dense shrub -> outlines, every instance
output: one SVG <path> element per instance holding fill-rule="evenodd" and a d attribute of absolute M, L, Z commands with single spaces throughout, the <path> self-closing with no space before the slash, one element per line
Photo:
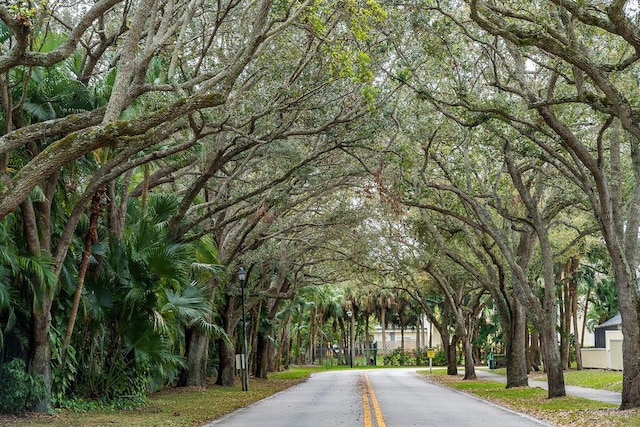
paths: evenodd
<path fill-rule="evenodd" d="M 446 356 L 444 350 L 442 346 L 434 347 L 434 356 L 432 359 L 432 366 L 446 366 Z M 426 348 L 422 348 L 415 351 L 416 362 L 417 366 L 429 366 L 428 349 Z"/>
<path fill-rule="evenodd" d="M 36 404 L 46 397 L 46 388 L 43 376 L 27 374 L 26 370 L 25 363 L 22 359 L 15 359 L 7 363 L 0 370 L 0 403 L 0 413 L 7 413 L 18 414 L 34 408 Z"/>
<path fill-rule="evenodd" d="M 416 366 L 416 360 L 415 355 L 413 351 L 403 353 L 400 348 L 393 349 L 393 352 L 384 356 L 384 364 L 387 366 Z"/>

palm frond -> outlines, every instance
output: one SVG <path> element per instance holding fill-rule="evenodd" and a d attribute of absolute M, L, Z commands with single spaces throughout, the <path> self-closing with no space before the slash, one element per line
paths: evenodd
<path fill-rule="evenodd" d="M 167 302 L 162 308 L 161 312 L 175 316 L 178 320 L 191 321 L 195 319 L 206 318 L 211 317 L 211 308 L 209 307 L 207 295 L 205 289 L 193 282 L 187 286 L 180 292 L 175 292 L 169 288 L 164 290 L 165 297 Z"/>

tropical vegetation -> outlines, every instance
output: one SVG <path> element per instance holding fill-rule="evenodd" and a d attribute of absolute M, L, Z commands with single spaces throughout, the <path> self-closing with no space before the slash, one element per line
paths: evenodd
<path fill-rule="evenodd" d="M 386 327 L 423 329 L 428 322 L 443 337 L 439 357 L 453 376 L 462 360 L 468 381 L 490 352 L 504 354 L 508 388 L 526 386 L 530 370 L 546 370 L 550 399 L 566 395 L 564 373 L 570 366 L 582 368 L 581 351 L 586 332 L 620 312 L 624 336 L 621 410 L 640 407 L 640 306 L 638 292 L 640 209 L 640 128 L 638 116 L 639 13 L 636 3 L 621 1 L 492 2 L 477 0 L 454 2 L 315 1 L 203 2 L 198 0 L 62 2 L 9 0 L 0 7 L 0 373 L 16 385 L 17 400 L 0 389 L 3 412 L 45 412 L 90 401 L 106 406 L 138 406 L 153 391 L 176 387 L 236 384 L 236 354 L 246 351 L 251 375 L 262 379 L 293 364 L 318 363 L 327 353 L 344 364 L 352 364 L 360 346 L 366 363 L 375 326 L 383 332 L 379 347 L 389 363 L 420 362 L 429 343 L 387 352 Z"/>

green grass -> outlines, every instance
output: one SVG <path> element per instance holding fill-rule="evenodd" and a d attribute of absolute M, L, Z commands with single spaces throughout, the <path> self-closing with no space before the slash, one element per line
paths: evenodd
<path fill-rule="evenodd" d="M 294 368 L 285 372 L 271 374 L 269 380 L 250 379 L 250 391 L 243 392 L 240 386 L 232 387 L 222 387 L 218 386 L 178 388 L 168 389 L 150 396 L 145 406 L 131 410 L 105 411 L 97 410 L 84 412 L 62 411 L 52 416 L 46 415 L 29 415 L 25 417 L 16 417 L 6 416 L 0 417 L 0 426 L 49 426 L 56 427 L 79 426 L 138 426 L 142 427 L 163 426 L 178 427 L 197 426 L 255 402 L 296 384 L 314 372 L 326 370 L 319 366 L 318 368 Z"/>
<path fill-rule="evenodd" d="M 563 372 L 566 385 L 571 385 L 606 390 L 620 392 L 622 391 L 622 372 L 616 371 L 609 371 L 597 369 L 587 369 L 583 370 L 571 370 Z M 547 379 L 546 374 L 542 373 L 530 374 L 530 379 L 546 381 Z M 500 375 L 506 375 L 506 368 L 501 368 L 488 371 Z"/>
<path fill-rule="evenodd" d="M 591 370 L 569 371 L 565 372 L 564 376 L 566 384 L 599 389 L 621 392 L 622 390 L 622 372 L 614 371 L 595 370 Z"/>
<path fill-rule="evenodd" d="M 592 400 L 569 396 L 551 399 L 547 398 L 547 391 L 537 387 L 522 387 L 506 389 L 505 384 L 484 379 L 472 380 L 463 380 L 461 375 L 453 376 L 435 374 L 429 375 L 427 371 L 419 371 L 427 376 L 430 380 L 495 403 L 513 410 L 527 414 L 559 426 L 589 425 L 591 427 L 625 427 L 635 425 L 640 425 L 640 410 L 619 411 L 616 405 L 608 404 Z M 600 372 L 583 371 L 578 375 L 573 375 L 572 379 L 584 386 L 588 384 L 594 385 L 606 383 L 612 376 L 604 375 Z M 499 369 L 491 372 L 499 373 Z"/>
<path fill-rule="evenodd" d="M 285 371 L 274 373 L 269 374 L 269 379 L 301 379 L 306 378 L 314 372 L 319 372 L 327 370 L 323 367 L 309 366 L 311 367 L 296 367 Z"/>

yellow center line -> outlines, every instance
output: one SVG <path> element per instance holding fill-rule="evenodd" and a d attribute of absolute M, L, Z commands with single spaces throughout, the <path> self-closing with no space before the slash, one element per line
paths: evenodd
<path fill-rule="evenodd" d="M 367 375 L 365 373 L 365 378 L 369 393 L 375 413 L 378 427 L 386 427 L 386 425 L 383 418 L 381 409 L 378 402 L 376 395 L 373 388 Z"/>
<path fill-rule="evenodd" d="M 369 398 L 365 382 L 361 382 L 363 410 L 363 415 L 364 427 L 373 427 L 370 407 Z"/>
<path fill-rule="evenodd" d="M 370 381 L 366 373 L 362 373 L 362 395 L 363 403 L 364 423 L 364 427 L 372 427 L 371 406 L 373 406 L 377 425 L 377 427 L 386 427 L 378 401 Z"/>

